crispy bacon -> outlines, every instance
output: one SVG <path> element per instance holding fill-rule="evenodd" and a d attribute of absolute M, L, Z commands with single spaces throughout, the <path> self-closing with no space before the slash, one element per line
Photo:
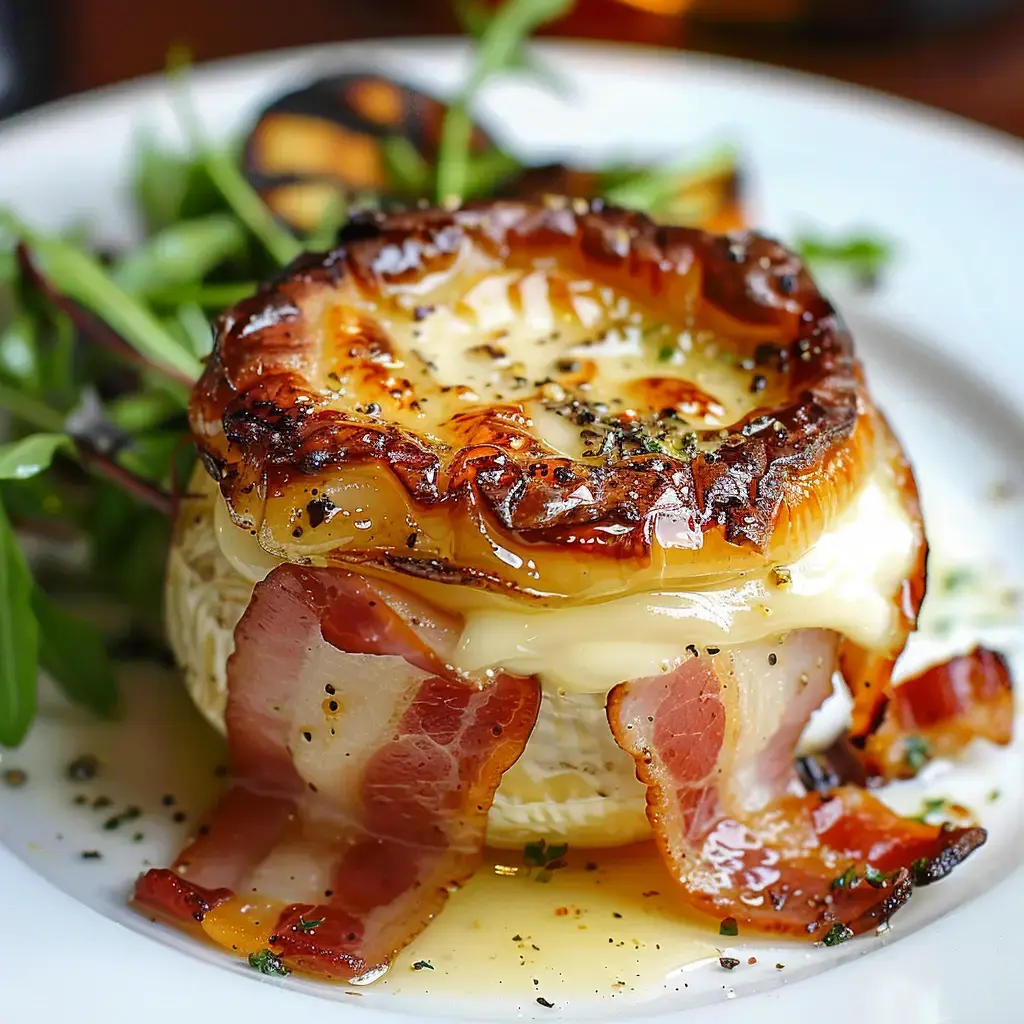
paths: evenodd
<path fill-rule="evenodd" d="M 758 728 L 749 729 L 749 706 L 768 683 L 767 674 L 746 671 L 734 654 L 688 659 L 670 674 L 622 683 L 609 695 L 608 718 L 617 741 L 636 761 L 638 778 L 648 786 L 648 814 L 660 849 L 687 902 L 706 913 L 731 917 L 758 930 L 838 941 L 882 924 L 909 898 L 913 886 L 938 880 L 986 840 L 980 828 L 939 828 L 900 818 L 863 790 L 846 785 L 825 796 L 802 792 L 794 771 L 768 771 L 766 765 L 792 764 L 793 749 L 803 724 L 825 695 L 835 661 L 835 646 L 826 649 L 817 630 L 791 634 L 786 646 L 817 644 L 819 652 L 813 673 L 802 667 L 808 661 L 784 650 L 777 662 L 798 685 L 778 685 L 779 705 L 791 711 L 755 716 Z M 752 777 L 763 781 L 760 791 L 748 784 Z"/>
<path fill-rule="evenodd" d="M 968 653 L 927 669 L 916 676 L 887 689 L 878 727 L 859 744 L 854 744 L 867 778 L 878 782 L 913 777 L 926 762 L 936 757 L 956 757 L 977 737 L 999 745 L 1010 744 L 1013 732 L 1014 703 L 1010 671 L 1002 656 L 988 649 L 977 647 Z"/>
<path fill-rule="evenodd" d="M 259 586 L 235 633 L 236 650 L 229 663 L 228 733 L 236 780 L 172 870 L 150 871 L 137 883 L 135 901 L 166 918 L 219 935 L 214 919 L 244 913 L 244 904 L 267 908 L 273 925 L 254 921 L 239 950 L 246 954 L 270 947 L 289 968 L 350 981 L 368 981 L 384 972 L 393 956 L 422 929 L 479 862 L 488 810 L 502 773 L 520 756 L 537 716 L 540 696 L 536 680 L 501 673 L 483 686 L 457 676 L 443 661 L 455 633 L 450 623 L 401 592 L 339 569 L 311 569 L 284 563 Z"/>

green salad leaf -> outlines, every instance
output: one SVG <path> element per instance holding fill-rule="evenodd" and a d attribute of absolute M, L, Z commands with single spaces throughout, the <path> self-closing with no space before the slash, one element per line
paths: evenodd
<path fill-rule="evenodd" d="M 118 263 L 111 276 L 118 286 L 131 293 L 146 295 L 179 285 L 199 282 L 228 258 L 243 256 L 246 245 L 246 233 L 235 217 L 220 213 L 170 225 L 155 234 L 143 245 L 133 250 Z"/>
<path fill-rule="evenodd" d="M 36 433 L 6 444 L 0 445 L 0 479 L 9 480 L 24 480 L 34 476 L 49 467 L 56 452 L 62 449 L 71 450 L 73 446 L 69 437 L 62 433 Z"/>
<path fill-rule="evenodd" d="M 39 643 L 38 627 L 31 603 L 33 588 L 31 575 L 4 507 L 0 503 L 0 745 L 15 747 L 22 741 L 35 714 L 36 702 L 36 683 Z"/>
<path fill-rule="evenodd" d="M 541 25 L 564 15 L 572 9 L 575 0 L 507 0 L 482 27 L 467 83 L 446 112 L 438 157 L 436 195 L 438 202 L 445 203 L 460 199 L 466 195 L 471 160 L 470 155 L 473 126 L 469 111 L 470 105 L 486 81 L 503 72 L 514 71 L 522 58 L 524 40 Z"/>
<path fill-rule="evenodd" d="M 118 695 L 113 668 L 101 634 L 94 626 L 69 612 L 37 587 L 32 591 L 31 606 L 37 621 L 40 638 L 39 663 L 71 700 L 104 717 L 109 717 L 117 709 Z"/>

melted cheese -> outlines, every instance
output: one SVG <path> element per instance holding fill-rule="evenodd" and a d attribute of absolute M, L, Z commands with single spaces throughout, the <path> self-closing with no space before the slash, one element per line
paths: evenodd
<path fill-rule="evenodd" d="M 469 588 L 406 579 L 402 583 L 447 610 L 461 615 L 465 623 L 454 665 L 471 673 L 498 667 L 519 674 L 537 674 L 547 689 L 604 694 L 620 681 L 671 670 L 685 655 L 686 645 L 721 646 L 751 642 L 798 628 L 834 629 L 867 648 L 886 649 L 895 643 L 899 612 L 893 597 L 910 568 L 916 533 L 884 468 L 870 478 L 834 525 L 799 559 L 788 566 L 790 581 L 781 587 L 774 572 L 745 574 L 700 589 L 652 591 L 594 603 L 548 608 Z M 255 584 L 278 563 L 249 534 L 232 523 L 223 502 L 217 501 L 215 522 L 219 546 L 238 573 Z"/>

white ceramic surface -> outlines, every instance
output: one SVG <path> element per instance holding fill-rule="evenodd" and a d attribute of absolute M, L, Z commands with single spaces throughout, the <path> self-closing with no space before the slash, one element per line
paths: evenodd
<path fill-rule="evenodd" d="M 936 767 L 889 798 L 910 810 L 927 794 L 958 795 L 981 811 L 991 842 L 946 882 L 917 894 L 887 933 L 832 949 L 756 946 L 760 964 L 726 973 L 713 962 L 687 971 L 658 990 L 614 998 L 560 999 L 553 1009 L 487 997 L 485 979 L 460 1002 L 371 989 L 358 994 L 297 980 L 265 981 L 244 967 L 143 920 L 125 907 L 125 894 L 143 862 L 164 863 L 185 829 L 160 802 L 167 791 L 192 813 L 202 807 L 222 751 L 172 680 L 148 670 L 127 672 L 128 725 L 91 723 L 50 696 L 24 749 L 2 755 L 1 768 L 24 767 L 31 779 L 23 789 L 0 788 L 0 1020 L 5 1022 L 234 1021 L 353 1021 L 528 1018 L 639 1021 L 666 1014 L 684 1021 L 780 1024 L 798 1019 L 913 1024 L 1020 1019 L 1024 871 L 1015 871 L 1024 834 L 1024 754 L 978 746 L 963 766 Z M 784 237 L 809 224 L 828 229 L 877 228 L 898 243 L 898 260 L 879 292 L 859 295 L 841 280 L 827 283 L 857 337 L 876 391 L 919 470 L 937 572 L 969 565 L 985 582 L 951 603 L 929 598 L 925 619 L 932 632 L 919 638 L 908 658 L 918 662 L 984 638 L 1024 661 L 1020 615 L 1003 600 L 1007 589 L 1023 585 L 1024 403 L 1020 386 L 1019 256 L 1024 227 L 1024 146 L 962 121 L 828 82 L 731 62 L 585 45 L 547 44 L 542 54 L 572 87 L 561 99 L 516 82 L 490 89 L 485 106 L 515 148 L 540 157 L 668 159 L 712 140 L 734 141 L 749 172 L 757 223 Z M 144 82 L 63 103 L 0 127 L 0 201 L 44 228 L 85 221 L 105 240 L 125 239 L 133 229 L 126 189 L 135 138 L 144 129 L 175 137 L 162 83 Z M 198 72 L 193 85 L 210 131 L 231 132 L 268 96 L 318 70 L 376 68 L 443 89 L 457 83 L 464 52 L 459 46 L 435 43 L 327 48 L 226 64 Z M 133 826 L 103 831 L 104 813 L 72 802 L 78 791 L 112 798 L 110 813 L 132 803 L 145 808 L 144 839 L 133 843 Z M 86 749 L 104 756 L 102 780 L 77 789 L 62 777 L 68 760 Z M 987 496 L 996 484 L 1017 494 L 995 502 Z M 102 860 L 82 860 L 82 849 L 101 850 Z"/>

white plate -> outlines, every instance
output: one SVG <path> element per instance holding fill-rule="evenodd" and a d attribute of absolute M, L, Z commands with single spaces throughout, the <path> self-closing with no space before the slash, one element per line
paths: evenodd
<path fill-rule="evenodd" d="M 761 1024 L 825 1018 L 833 1024 L 897 1020 L 904 1024 L 1015 1019 L 1019 1012 L 1024 873 L 1015 872 L 1021 838 L 1022 752 L 978 748 L 952 775 L 937 772 L 892 797 L 913 808 L 925 791 L 962 792 L 976 803 L 998 785 L 1003 798 L 981 808 L 991 842 L 948 881 L 918 894 L 887 933 L 830 950 L 782 946 L 787 969 L 776 972 L 770 950 L 758 966 L 727 972 L 712 964 L 672 979 L 665 989 L 600 1000 L 560 999 L 552 1010 L 527 1001 L 425 999 L 370 989 L 359 995 L 300 981 L 266 982 L 233 962 L 150 924 L 127 909 L 123 897 L 144 859 L 165 862 L 181 833 L 159 796 L 171 789 L 190 810 L 199 806 L 221 752 L 208 733 L 198 747 L 191 741 L 199 727 L 176 685 L 148 674 L 129 686 L 131 729 L 91 723 L 49 698 L 26 747 L 3 757 L 3 767 L 26 767 L 31 781 L 21 790 L 0 787 L 0 910 L 4 933 L 0 981 L 3 1020 L 145 1021 L 166 1024 L 186 1019 L 317 1022 L 511 1018 L 644 1020 L 664 1014 L 708 1024 L 756 1019 Z M 1017 655 L 1021 637 L 1019 614 L 990 608 L 992 594 L 1024 582 L 1020 499 L 994 503 L 985 496 L 994 483 L 1021 481 L 1024 404 L 1019 378 L 1020 251 L 1024 230 L 1024 146 L 970 124 L 830 82 L 706 58 L 586 45 L 545 44 L 543 55 L 572 85 L 571 97 L 559 99 L 517 82 L 490 91 L 487 106 L 516 148 L 537 156 L 574 153 L 586 158 L 670 159 L 697 144 L 724 139 L 738 144 L 750 176 L 757 223 L 785 237 L 808 223 L 828 229 L 876 227 L 898 242 L 898 260 L 881 291 L 866 297 L 834 281 L 833 293 L 857 336 L 877 394 L 907 444 L 920 476 L 937 564 L 971 566 L 989 582 L 956 607 L 932 599 L 925 618 L 956 621 L 950 636 L 917 642 L 915 657 L 986 638 Z M 133 230 L 126 188 L 135 137 L 144 128 L 175 135 L 162 83 L 144 82 L 56 105 L 0 128 L 0 202 L 43 227 L 85 220 L 111 241 Z M 224 133 L 243 124 L 261 101 L 318 69 L 380 69 L 444 89 L 458 82 L 465 53 L 447 42 L 331 47 L 221 65 L 196 74 L 195 92 L 206 123 Z M 102 752 L 106 774 L 85 791 L 147 808 L 143 842 L 131 843 L 132 826 L 105 833 L 100 812 L 78 806 L 62 773 L 73 752 Z M 82 849 L 103 850 L 101 861 L 82 861 Z"/>

